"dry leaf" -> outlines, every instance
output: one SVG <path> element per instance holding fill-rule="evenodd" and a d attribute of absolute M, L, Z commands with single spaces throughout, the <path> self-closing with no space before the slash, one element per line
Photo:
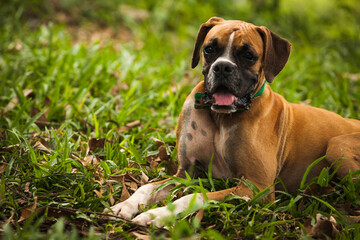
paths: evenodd
<path fill-rule="evenodd" d="M 106 139 L 104 138 L 97 139 L 95 138 L 91 138 L 88 142 L 87 150 L 86 155 L 88 155 L 90 151 L 94 151 L 98 149 L 103 149 L 105 147 L 105 143 Z"/>
<path fill-rule="evenodd" d="M 96 190 L 93 190 L 97 196 L 98 197 L 100 198 L 103 197 L 102 193 L 104 192 L 102 188 L 101 189 L 100 191 Z"/>
<path fill-rule="evenodd" d="M 41 115 L 35 122 L 35 123 L 39 128 L 43 128 L 43 127 L 51 125 L 52 124 L 48 121 L 47 117 L 49 110 L 48 108 L 46 111 L 46 112 Z M 30 110 L 30 116 L 33 117 L 36 115 L 41 112 L 38 108 L 34 107 Z"/>
<path fill-rule="evenodd" d="M 320 196 L 328 194 L 336 190 L 335 189 L 334 187 L 322 187 L 316 183 L 312 183 L 305 189 L 304 194 L 311 195 L 309 194 L 316 196 Z"/>
<path fill-rule="evenodd" d="M 328 218 L 318 213 L 317 215 L 316 213 L 316 222 L 314 226 L 311 226 L 311 219 L 307 219 L 307 220 L 304 224 L 305 229 L 306 231 L 306 235 L 319 239 L 326 239 L 326 236 L 333 238 L 337 238 L 336 237 L 339 232 L 337 229 L 339 226 L 334 218 L 331 216 Z"/>
<path fill-rule="evenodd" d="M 196 213 L 195 218 L 199 223 L 200 223 L 203 217 L 204 213 L 204 209 L 202 208 Z"/>
<path fill-rule="evenodd" d="M 8 110 L 13 109 L 19 104 L 19 99 L 16 97 L 14 97 L 7 105 L 4 112 L 6 113 Z M 24 97 L 26 98 L 30 97 L 34 97 L 33 92 L 33 90 L 31 89 L 24 89 L 23 92 Z"/>
<path fill-rule="evenodd" d="M 145 233 L 140 233 L 135 231 L 133 232 L 129 233 L 137 238 L 134 239 L 145 240 L 150 240 L 152 239 L 151 236 Z"/>
<path fill-rule="evenodd" d="M 152 170 L 156 168 L 157 168 L 158 164 L 159 166 L 160 161 L 159 161 L 154 160 L 150 162 L 150 167 Z"/>
<path fill-rule="evenodd" d="M 340 210 L 346 211 L 348 214 L 356 216 L 360 216 L 360 209 L 352 209 L 351 207 L 351 203 L 349 202 L 345 204 L 339 204 L 336 206 L 342 209 Z"/>
<path fill-rule="evenodd" d="M 39 140 L 35 142 L 34 146 L 33 146 L 35 150 L 51 150 L 51 148 L 48 142 L 47 143 L 44 139 L 40 138 Z"/>
<path fill-rule="evenodd" d="M 14 144 L 16 145 L 12 145 L 5 147 L 0 147 L 0 152 L 10 152 L 10 153 L 14 151 L 14 150 L 18 150 L 20 148 L 20 144 Z"/>
<path fill-rule="evenodd" d="M 124 126 L 122 126 L 117 130 L 120 132 L 126 132 L 133 128 L 141 125 L 141 124 L 140 120 L 136 120 L 134 121 L 129 123 Z"/>
<path fill-rule="evenodd" d="M 31 205 L 21 209 L 20 212 L 21 210 L 21 215 L 18 221 L 19 222 L 21 222 L 29 218 L 34 212 L 36 208 L 37 204 L 37 198 L 35 195 L 34 199 L 34 203 Z"/>
<path fill-rule="evenodd" d="M 30 193 L 29 189 L 30 183 L 31 182 L 26 182 L 24 192 Z"/>
<path fill-rule="evenodd" d="M 130 191 L 135 192 L 138 188 L 138 184 L 136 182 L 132 181 L 125 181 L 125 185 L 130 189 L 127 190 L 132 190 Z"/>
<path fill-rule="evenodd" d="M 129 181 L 133 181 L 136 182 L 139 186 L 140 184 L 140 183 L 137 179 L 135 175 L 133 175 L 128 172 L 125 174 L 125 179 Z"/>
<path fill-rule="evenodd" d="M 0 174 L 2 174 L 6 169 L 8 164 L 4 163 L 5 164 L 0 165 Z"/>
<path fill-rule="evenodd" d="M 131 180 L 130 184 L 129 188 L 130 186 L 130 191 L 131 189 L 134 193 L 138 188 L 138 184 L 136 182 L 132 181 Z"/>
<path fill-rule="evenodd" d="M 110 202 L 111 206 L 115 204 L 115 201 L 113 197 L 114 190 L 111 183 L 106 184 L 110 187 L 109 188 Z"/>
<path fill-rule="evenodd" d="M 29 201 L 22 199 L 17 199 L 16 202 L 21 205 L 26 203 Z"/>
<path fill-rule="evenodd" d="M 125 184 L 124 179 L 122 183 L 123 186 L 121 195 L 120 200 L 120 202 L 122 202 L 129 198 L 130 196 L 130 195 Z"/>
<path fill-rule="evenodd" d="M 305 189 L 304 193 L 301 194 L 303 197 L 300 202 L 298 207 L 298 211 L 301 212 L 305 203 L 306 199 L 310 196 L 315 196 L 319 197 L 330 194 L 330 193 L 335 191 L 335 188 L 333 187 L 322 187 L 316 183 L 312 183 Z"/>
<path fill-rule="evenodd" d="M 360 224 L 360 216 L 345 216 L 343 215 L 344 218 L 351 224 Z"/>
<path fill-rule="evenodd" d="M 120 82 L 118 83 L 114 86 L 112 88 L 110 91 L 112 96 L 116 96 L 119 95 L 120 92 L 126 90 L 124 91 L 128 90 L 129 87 L 127 83 Z"/>
<path fill-rule="evenodd" d="M 92 155 L 89 155 L 85 156 L 84 160 L 80 160 L 81 164 L 82 162 L 85 167 L 98 164 L 98 162 L 96 156 Z"/>
<path fill-rule="evenodd" d="M 143 185 L 147 183 L 149 179 L 149 178 L 142 170 L 141 172 L 142 176 L 141 177 L 141 185 Z"/>
<path fill-rule="evenodd" d="M 159 147 L 164 145 L 164 142 L 159 139 L 155 138 L 152 139 L 155 141 L 157 147 L 159 148 Z"/>
<path fill-rule="evenodd" d="M 162 146 L 159 147 L 159 158 L 163 161 L 165 161 L 169 160 L 170 156 L 167 154 L 166 147 L 162 145 Z"/>
<path fill-rule="evenodd" d="M 107 179 L 112 180 L 119 182 L 122 182 L 125 176 L 124 174 L 119 174 L 121 175 L 117 175 L 109 176 L 109 178 Z"/>

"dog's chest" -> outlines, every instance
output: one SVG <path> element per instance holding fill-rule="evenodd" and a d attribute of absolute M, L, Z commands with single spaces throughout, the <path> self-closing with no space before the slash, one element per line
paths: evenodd
<path fill-rule="evenodd" d="M 228 158 L 229 152 L 235 147 L 236 143 L 234 140 L 236 136 L 235 135 L 236 126 L 228 127 L 216 124 L 214 118 L 210 115 L 208 110 L 194 109 L 191 100 L 185 103 L 182 121 L 178 123 L 181 125 L 181 130 L 178 136 L 178 153 L 180 165 L 188 172 L 195 168 L 195 176 L 201 175 L 201 172 L 207 172 L 209 164 L 212 158 L 212 173 L 215 177 L 230 178 L 235 177 L 231 167 L 232 165 L 232 160 Z"/>

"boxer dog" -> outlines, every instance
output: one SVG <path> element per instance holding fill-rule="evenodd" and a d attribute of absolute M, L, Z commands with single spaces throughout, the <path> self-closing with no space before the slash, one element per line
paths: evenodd
<path fill-rule="evenodd" d="M 207 167 L 212 159 L 212 175 L 219 178 L 240 179 L 248 179 L 261 190 L 272 185 L 277 177 L 281 178 L 289 192 L 296 192 L 306 170 L 313 161 L 325 155 L 327 156 L 312 168 L 308 176 L 308 180 L 318 175 L 322 169 L 331 165 L 335 167 L 341 164 L 336 175 L 341 178 L 353 171 L 360 169 L 360 121 L 344 118 L 334 113 L 314 107 L 289 103 L 280 95 L 272 91 L 269 85 L 284 67 L 290 54 L 291 45 L 287 40 L 280 37 L 265 27 L 260 27 L 244 22 L 213 17 L 201 26 L 195 44 L 192 61 L 192 68 L 196 67 L 202 54 L 204 81 L 197 84 L 185 101 L 179 118 L 177 130 L 177 146 L 179 167 L 176 176 L 183 177 L 198 165 Z M 162 219 L 172 214 L 177 214 L 188 208 L 191 201 L 203 206 L 207 200 L 222 200 L 229 195 L 236 195 L 251 198 L 253 193 L 246 185 L 240 182 L 236 187 L 206 194 L 189 194 L 174 201 L 175 209 L 172 213 L 167 207 L 156 208 L 143 213 L 132 220 L 141 225 L 152 224 L 162 226 Z M 130 220 L 139 211 L 139 206 L 153 204 L 165 199 L 173 186 L 168 186 L 157 191 L 156 190 L 164 181 L 148 184 L 141 187 L 127 200 L 117 204 L 111 208 L 114 214 Z M 196 178 L 201 172 L 193 170 L 192 175 Z M 269 197 L 274 200 L 274 193 Z"/>

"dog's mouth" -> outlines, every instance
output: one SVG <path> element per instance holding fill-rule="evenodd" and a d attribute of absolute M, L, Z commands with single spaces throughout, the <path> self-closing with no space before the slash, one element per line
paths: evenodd
<path fill-rule="evenodd" d="M 252 91 L 246 94 L 242 97 L 238 97 L 231 91 L 228 88 L 224 86 L 220 86 L 216 88 L 216 89 L 213 93 L 208 95 L 207 101 L 204 101 L 208 104 L 211 105 L 211 110 L 212 110 L 219 113 L 231 113 L 243 110 L 247 110 L 250 108 L 251 102 Z"/>
<path fill-rule="evenodd" d="M 215 104 L 219 106 L 228 106 L 232 105 L 236 102 L 237 98 L 234 94 L 229 91 L 226 87 L 222 86 L 221 86 L 216 89 L 216 90 L 212 95 L 214 103 L 212 104 Z"/>

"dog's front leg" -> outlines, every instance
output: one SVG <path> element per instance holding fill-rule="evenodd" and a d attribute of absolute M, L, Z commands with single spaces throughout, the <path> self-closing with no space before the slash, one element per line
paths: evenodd
<path fill-rule="evenodd" d="M 174 210 L 170 211 L 167 206 L 162 207 L 158 208 L 152 209 L 139 215 L 133 219 L 134 222 L 141 225 L 148 225 L 152 224 L 158 227 L 162 227 L 166 218 L 180 213 L 189 209 L 192 204 L 197 207 L 193 210 L 199 209 L 205 206 L 206 201 L 204 195 L 200 194 L 190 194 L 183 197 L 173 202 L 174 206 Z M 207 198 L 210 200 L 223 201 L 225 197 L 231 195 L 235 195 L 243 197 L 246 201 L 250 200 L 253 194 L 251 190 L 247 187 L 242 184 L 235 187 L 219 191 L 206 193 Z"/>
<path fill-rule="evenodd" d="M 173 202 L 174 207 L 173 211 L 169 210 L 168 206 L 161 207 L 150 210 L 139 215 L 133 219 L 133 222 L 144 226 L 152 224 L 158 227 L 162 227 L 164 225 L 164 221 L 169 217 L 173 215 L 176 215 L 185 211 L 192 205 L 196 206 L 200 208 L 204 206 L 205 202 L 204 197 L 200 194 L 189 194 Z"/>
<path fill-rule="evenodd" d="M 116 215 L 124 218 L 129 220 L 136 214 L 140 211 L 140 205 L 146 205 L 155 204 L 160 201 L 165 200 L 168 195 L 170 189 L 174 186 L 168 186 L 158 191 L 155 191 L 159 186 L 170 179 L 165 179 L 165 180 L 153 183 L 147 184 L 139 188 L 130 198 L 111 207 L 112 212 Z M 105 209 L 104 212 L 107 213 L 111 213 L 110 209 Z"/>

